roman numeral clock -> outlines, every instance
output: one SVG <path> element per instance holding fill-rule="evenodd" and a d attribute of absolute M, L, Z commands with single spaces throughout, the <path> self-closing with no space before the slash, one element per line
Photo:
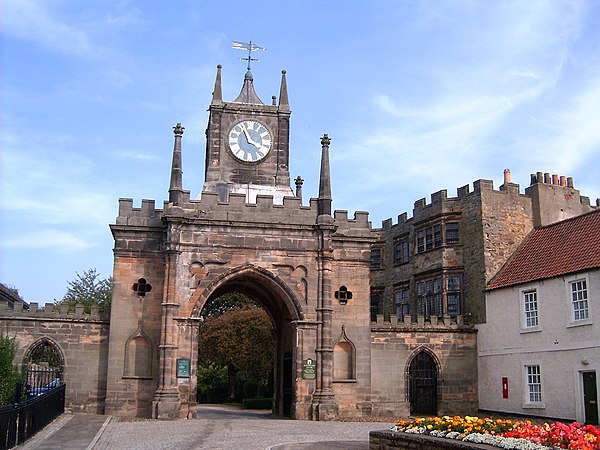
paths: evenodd
<path fill-rule="evenodd" d="M 258 162 L 265 158 L 271 149 L 272 143 L 272 139 L 271 134 L 265 125 L 255 120 L 243 120 L 234 125 L 229 132 L 228 137 L 228 143 L 231 153 L 238 159 L 243 162 L 251 163 Z"/>

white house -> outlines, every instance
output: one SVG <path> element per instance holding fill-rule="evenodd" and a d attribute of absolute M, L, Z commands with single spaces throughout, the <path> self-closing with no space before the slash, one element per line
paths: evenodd
<path fill-rule="evenodd" d="M 600 389 L 600 273 L 600 209 L 592 212 L 533 230 L 514 254 L 488 285 L 486 295 L 486 310 L 487 322 L 478 326 L 479 405 L 482 410 L 570 420 L 598 424 L 598 393 Z"/>

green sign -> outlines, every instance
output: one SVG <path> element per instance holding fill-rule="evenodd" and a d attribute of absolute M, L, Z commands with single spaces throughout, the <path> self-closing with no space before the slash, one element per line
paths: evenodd
<path fill-rule="evenodd" d="M 178 358 L 177 361 L 177 378 L 190 378 L 190 359 L 188 358 Z"/>
<path fill-rule="evenodd" d="M 309 359 L 303 360 L 302 367 L 302 378 L 308 380 L 312 380 L 316 379 L 316 371 L 317 365 L 316 361 L 310 358 Z"/>

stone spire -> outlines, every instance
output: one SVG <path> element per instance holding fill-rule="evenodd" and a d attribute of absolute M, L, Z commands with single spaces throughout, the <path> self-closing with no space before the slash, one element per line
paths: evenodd
<path fill-rule="evenodd" d="M 250 70 L 247 70 L 244 78 L 244 82 L 240 93 L 234 101 L 236 103 L 259 104 L 263 105 L 264 104 L 259 98 L 256 93 L 254 89 L 253 82 L 253 76 Z"/>
<path fill-rule="evenodd" d="M 288 111 L 289 109 L 289 103 L 287 89 L 286 75 L 286 71 L 282 70 L 281 84 L 279 98 L 279 109 L 282 110 Z"/>
<path fill-rule="evenodd" d="M 220 65 L 221 64 L 217 65 L 217 73 L 214 87 L 212 95 L 212 100 L 211 104 L 222 104 L 222 98 L 221 75 L 221 70 L 222 66 Z"/>
<path fill-rule="evenodd" d="M 322 150 L 321 165 L 319 188 L 318 207 L 318 216 L 331 216 L 331 206 L 332 202 L 331 191 L 331 183 L 329 157 L 329 147 L 331 140 L 326 133 L 321 139 Z"/>
<path fill-rule="evenodd" d="M 182 166 L 181 143 L 184 127 L 182 127 L 181 123 L 177 123 L 175 127 L 173 127 L 175 138 L 172 163 L 171 175 L 169 193 L 169 202 L 175 205 L 181 205 L 183 191 L 182 182 Z"/>

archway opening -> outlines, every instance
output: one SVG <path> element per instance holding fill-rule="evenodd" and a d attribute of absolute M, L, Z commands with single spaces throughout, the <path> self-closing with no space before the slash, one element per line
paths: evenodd
<path fill-rule="evenodd" d="M 24 364 L 26 372 L 26 388 L 28 395 L 38 395 L 47 391 L 54 387 L 59 386 L 64 380 L 64 357 L 58 345 L 49 339 L 44 338 L 37 341 L 26 351 L 24 359 Z"/>
<path fill-rule="evenodd" d="M 221 390 L 227 385 L 227 399 L 238 400 L 254 396 L 257 402 L 247 399 L 250 405 L 268 407 L 275 415 L 294 416 L 296 349 L 296 322 L 300 315 L 297 303 L 281 282 L 270 274 L 253 267 L 245 267 L 233 271 L 213 284 L 213 288 L 205 290 L 198 300 L 196 313 L 200 319 L 198 346 L 198 379 L 199 402 L 210 401 L 202 396 L 206 377 L 215 377 L 221 384 Z M 225 346 L 236 348 L 235 339 L 246 341 L 248 345 L 238 348 L 235 360 L 221 360 L 219 366 L 210 367 L 205 355 L 216 352 L 209 347 Z M 231 330 L 227 333 L 223 325 L 216 333 L 211 333 L 212 342 L 201 340 L 205 337 L 203 327 L 210 321 L 206 317 L 212 314 L 230 320 Z M 254 368 L 242 368 L 238 361 L 251 361 L 253 357 L 257 357 Z M 213 344 L 219 340 L 232 342 Z M 232 311 L 226 316 L 222 311 Z"/>
<path fill-rule="evenodd" d="M 437 366 L 433 357 L 427 351 L 421 351 L 410 361 L 409 372 L 409 388 L 410 410 L 411 415 L 435 415 L 437 408 Z"/>

